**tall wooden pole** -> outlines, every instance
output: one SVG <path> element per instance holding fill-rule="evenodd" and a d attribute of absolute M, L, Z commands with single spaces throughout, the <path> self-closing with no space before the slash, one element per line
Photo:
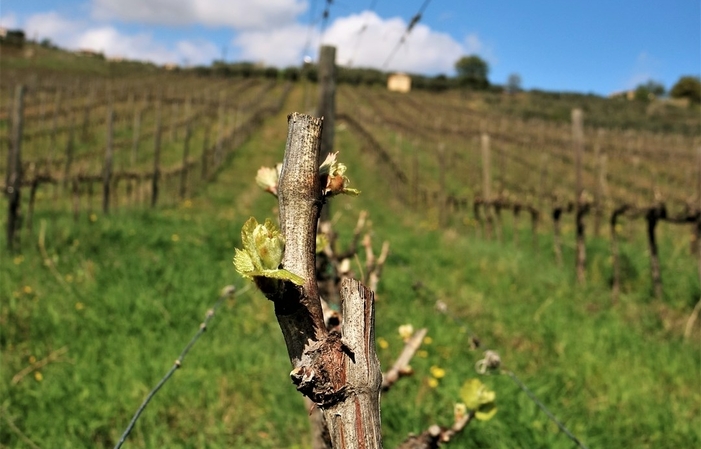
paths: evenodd
<path fill-rule="evenodd" d="M 491 209 L 492 205 L 491 188 L 491 177 L 490 154 L 490 139 L 488 134 L 484 133 L 481 137 L 482 167 L 483 175 L 483 203 L 486 227 L 486 236 L 489 240 L 492 235 L 492 229 L 493 221 Z"/>
<path fill-rule="evenodd" d="M 329 154 L 333 152 L 333 148 L 335 133 L 335 103 L 336 81 L 336 66 L 335 62 L 336 52 L 336 48 L 332 46 L 322 46 L 320 49 L 319 64 L 319 95 L 317 116 L 323 118 L 323 131 L 321 137 L 320 160 L 323 161 Z M 321 221 L 327 221 L 330 217 L 330 209 L 328 203 L 321 211 Z"/>
<path fill-rule="evenodd" d="M 112 174 L 113 156 L 113 127 L 114 113 L 112 103 L 108 104 L 107 121 L 107 129 L 105 155 L 103 173 L 103 194 L 102 209 L 105 214 L 109 213 L 110 191 Z"/>
<path fill-rule="evenodd" d="M 185 133 L 183 145 L 183 152 L 182 167 L 180 179 L 179 194 L 181 200 L 185 198 L 187 191 L 188 165 L 189 151 L 190 140 L 192 132 L 192 125 L 190 116 L 191 102 L 191 98 L 188 97 L 185 107 L 185 118 L 186 122 L 185 127 Z"/>
<path fill-rule="evenodd" d="M 161 99 L 159 98 L 156 105 L 156 126 L 154 138 L 154 162 L 152 178 L 152 188 L 151 207 L 155 209 L 158 199 L 159 188 L 160 168 L 161 135 L 162 134 L 161 111 Z"/>
<path fill-rule="evenodd" d="M 584 236 L 584 225 L 583 218 L 586 212 L 586 207 L 583 200 L 582 171 L 582 161 L 584 140 L 583 131 L 583 114 L 580 108 L 572 110 L 572 132 L 573 146 L 575 154 L 575 167 L 576 175 L 575 198 L 576 254 L 576 273 L 578 282 L 583 283 L 585 279 L 585 270 L 586 254 Z"/>
<path fill-rule="evenodd" d="M 15 89 L 14 105 L 12 115 L 11 147 L 8 156 L 6 180 L 6 192 L 8 199 L 7 245 L 10 251 L 15 250 L 15 232 L 20 228 L 19 219 L 21 193 L 20 191 L 22 179 L 21 152 L 21 148 L 23 132 L 24 108 L 24 98 L 26 90 L 25 85 L 19 85 Z"/>

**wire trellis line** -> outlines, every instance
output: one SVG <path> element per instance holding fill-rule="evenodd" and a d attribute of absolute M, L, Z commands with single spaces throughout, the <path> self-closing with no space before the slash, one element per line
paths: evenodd
<path fill-rule="evenodd" d="M 567 428 L 538 398 L 513 372 L 501 366 L 501 359 L 496 351 L 490 350 L 485 350 L 485 358 L 477 362 L 476 367 L 476 371 L 480 374 L 484 375 L 496 370 L 500 373 L 509 376 L 512 380 L 546 415 L 563 433 L 581 449 L 588 449 L 588 447 Z M 451 318 L 456 324 L 464 329 L 469 335 L 471 340 L 476 348 L 481 346 L 480 341 L 465 322 L 450 312 L 446 303 L 442 300 L 438 300 L 435 307 L 438 312 Z"/>
<path fill-rule="evenodd" d="M 207 328 L 208 324 L 214 316 L 218 309 L 225 300 L 234 294 L 236 288 L 230 285 L 223 288 L 218 299 L 212 307 L 206 311 L 204 320 L 199 326 L 198 330 L 188 343 L 184 348 L 179 356 L 175 361 L 173 365 L 155 387 L 151 390 L 135 413 L 126 429 L 115 446 L 115 449 L 121 448 L 134 427 L 139 418 L 149 403 L 155 395 L 172 376 L 177 369 L 181 367 L 184 359 L 187 354 Z M 241 290 L 240 294 L 248 290 L 248 286 Z"/>

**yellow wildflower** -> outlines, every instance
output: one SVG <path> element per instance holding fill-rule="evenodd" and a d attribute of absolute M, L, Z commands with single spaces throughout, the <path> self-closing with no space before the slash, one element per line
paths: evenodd
<path fill-rule="evenodd" d="M 43 376 L 41 372 L 37 371 L 36 371 L 34 375 L 34 377 L 37 382 L 41 382 L 43 380 Z"/>
<path fill-rule="evenodd" d="M 445 371 L 444 369 L 434 365 L 435 366 L 431 366 L 430 370 L 431 374 L 434 378 L 439 379 L 443 378 L 445 375 Z"/>
<path fill-rule="evenodd" d="M 439 381 L 437 379 L 433 378 L 429 378 L 428 381 L 428 383 L 429 387 L 434 388 L 435 388 L 439 385 Z"/>
<path fill-rule="evenodd" d="M 380 336 L 377 340 L 377 342 L 378 346 L 382 349 L 387 349 L 389 345 L 388 341 L 385 339 L 381 337 Z"/>
<path fill-rule="evenodd" d="M 180 239 L 178 234 L 172 234 L 171 239 L 174 242 L 178 242 L 179 240 Z"/>

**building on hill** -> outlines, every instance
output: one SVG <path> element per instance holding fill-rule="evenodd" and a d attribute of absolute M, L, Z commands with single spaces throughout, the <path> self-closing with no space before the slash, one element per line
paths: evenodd
<path fill-rule="evenodd" d="M 631 100 L 635 99 L 635 91 L 633 90 L 626 90 L 622 91 L 619 91 L 609 94 L 608 98 L 614 99 L 617 98 Z"/>
<path fill-rule="evenodd" d="M 4 28 L 0 28 L 0 44 L 7 45 L 15 46 L 21 48 L 25 44 L 26 38 L 24 31 L 19 29 L 15 30 L 11 30 L 3 27 Z"/>
<path fill-rule="evenodd" d="M 387 87 L 389 91 L 405 93 L 409 92 L 411 89 L 411 79 L 409 75 L 402 73 L 395 73 L 388 76 Z"/>
<path fill-rule="evenodd" d="M 79 49 L 76 53 L 81 56 L 99 58 L 104 59 L 104 54 L 100 52 L 90 49 Z"/>

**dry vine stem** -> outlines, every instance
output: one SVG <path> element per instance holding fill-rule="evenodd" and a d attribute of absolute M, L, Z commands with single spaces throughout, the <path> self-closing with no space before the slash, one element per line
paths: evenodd
<path fill-rule="evenodd" d="M 319 157 L 322 120 L 294 112 L 288 118 L 288 137 L 278 190 L 281 229 L 286 243 L 282 266 L 287 270 L 304 278 L 304 284 L 300 287 L 286 280 L 281 288 L 263 292 L 275 305 L 275 312 L 284 337 L 293 367 L 291 377 L 298 390 L 313 401 L 321 410 L 334 448 L 382 448 L 379 404 L 380 386 L 382 377 L 374 343 L 374 293 L 357 281 L 345 278 L 341 286 L 343 324 L 340 333 L 326 331 L 315 273 L 316 228 L 323 202 L 319 177 Z"/>

